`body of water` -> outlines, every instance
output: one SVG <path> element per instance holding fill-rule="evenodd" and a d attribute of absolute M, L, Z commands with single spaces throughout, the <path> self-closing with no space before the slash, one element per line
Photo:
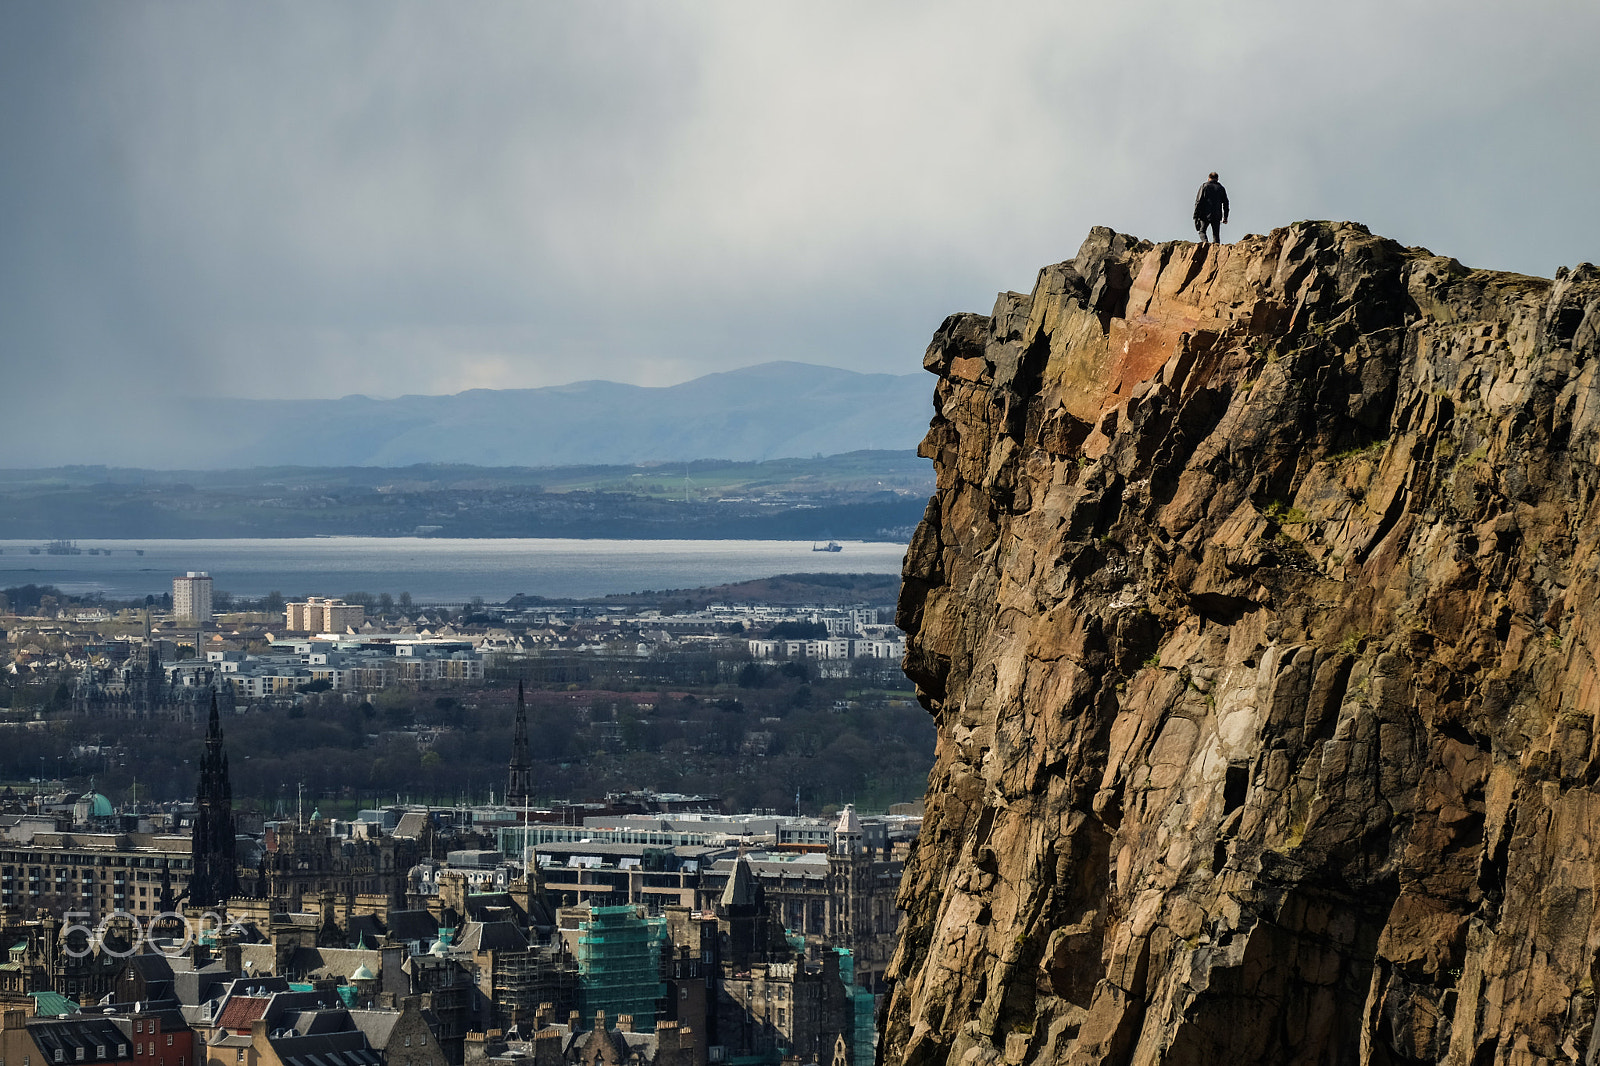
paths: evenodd
<path fill-rule="evenodd" d="M 101 594 L 113 600 L 171 593 L 171 578 L 192 570 L 210 572 L 216 590 L 254 599 L 275 590 L 287 596 L 410 593 L 416 603 L 463 603 L 475 596 L 497 603 L 519 593 L 556 598 L 585 598 L 617 593 L 709 586 L 795 572 L 898 573 L 905 550 L 903 543 L 846 542 L 840 552 L 813 551 L 812 542 L 697 540 L 468 539 L 341 537 L 333 538 L 178 540 L 89 540 L 77 542 L 81 555 L 29 554 L 38 542 L 0 541 L 0 588 L 30 584 L 53 585 L 72 595 Z"/>

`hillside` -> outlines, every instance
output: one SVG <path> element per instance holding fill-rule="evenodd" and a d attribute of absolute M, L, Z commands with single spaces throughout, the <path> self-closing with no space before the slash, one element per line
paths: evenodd
<path fill-rule="evenodd" d="M 599 380 L 524 390 L 471 390 L 452 395 L 376 399 L 360 396 L 320 400 L 211 399 L 185 402 L 173 418 L 129 437 L 115 461 L 127 466 L 216 469 L 268 465 L 397 467 L 420 463 L 457 463 L 481 466 L 557 466 L 713 459 L 747 461 L 834 454 L 864 449 L 910 450 L 927 426 L 925 386 L 918 375 L 863 374 L 827 367 L 780 361 L 706 376 L 673 386 L 652 388 Z M 47 453 L 51 442 L 31 442 L 9 460 L 20 465 L 45 465 L 26 452 Z"/>
<path fill-rule="evenodd" d="M 904 540 L 920 516 L 933 483 L 929 463 L 908 452 L 853 452 L 829 457 L 746 463 L 707 460 L 689 463 L 534 468 L 428 464 L 405 467 L 258 467 L 249 469 L 164 471 L 96 466 L 0 471 L 0 539 L 299 537 L 325 535 L 483 537 L 554 537 L 812 539 L 837 537 Z"/>

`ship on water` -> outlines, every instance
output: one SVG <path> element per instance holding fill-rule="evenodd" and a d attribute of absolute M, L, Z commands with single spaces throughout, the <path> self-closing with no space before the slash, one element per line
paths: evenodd
<path fill-rule="evenodd" d="M 53 555 L 77 555 L 82 554 L 82 550 L 77 546 L 75 542 L 63 539 L 57 539 L 50 542 L 45 548 L 45 553 Z"/>
<path fill-rule="evenodd" d="M 843 550 L 842 545 L 838 542 L 829 540 L 826 545 L 819 546 L 814 543 L 812 550 L 815 552 L 830 552 L 837 553 Z"/>

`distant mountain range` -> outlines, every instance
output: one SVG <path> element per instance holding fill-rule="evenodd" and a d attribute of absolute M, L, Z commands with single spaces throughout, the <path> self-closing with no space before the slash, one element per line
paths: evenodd
<path fill-rule="evenodd" d="M 655 388 L 600 381 L 524 390 L 473 390 L 447 396 L 406 396 L 386 401 L 355 395 L 333 400 L 215 400 L 193 403 L 178 430 L 131 442 L 119 465 L 210 469 L 272 465 L 343 466 L 402 466 L 418 463 L 467 463 L 485 466 L 543 466 L 718 459 L 749 461 L 874 449 L 913 449 L 924 434 L 932 412 L 932 380 L 926 375 L 867 374 L 793 362 L 774 362 Z"/>

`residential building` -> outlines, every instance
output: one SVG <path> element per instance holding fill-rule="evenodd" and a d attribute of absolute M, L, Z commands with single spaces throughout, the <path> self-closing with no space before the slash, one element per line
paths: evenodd
<path fill-rule="evenodd" d="M 42 910 L 59 917 L 70 912 L 88 912 L 82 923 L 93 927 L 116 910 L 125 911 L 144 920 L 161 912 L 161 893 L 168 883 L 178 893 L 186 887 L 192 870 L 191 839 L 186 836 L 166 836 L 143 833 L 89 833 L 39 832 L 24 842 L 0 839 L 0 905 L 30 914 Z"/>
<path fill-rule="evenodd" d="M 6 1010 L 0 1018 L 0 1059 L 22 1066 L 135 1066 L 132 1041 L 112 1019 L 102 1016 L 85 1016 L 73 1015 L 63 1019 L 28 1019 L 22 1010 Z"/>
<path fill-rule="evenodd" d="M 207 572 L 188 571 L 184 576 L 174 578 L 172 596 L 174 618 L 195 626 L 206 626 L 212 622 L 212 579 Z"/>
<path fill-rule="evenodd" d="M 366 1036 L 373 1049 L 384 1057 L 385 1066 L 446 1066 L 448 1061 L 443 1047 L 428 1024 L 419 1005 L 420 997 L 406 996 L 399 1009 L 362 1009 L 349 1011 L 350 1017 Z"/>
<path fill-rule="evenodd" d="M 343 600 L 319 597 L 308 597 L 307 601 L 287 603 L 286 608 L 286 628 L 292 632 L 329 633 L 343 633 L 348 629 L 359 629 L 365 621 L 364 607 L 358 604 L 347 604 Z"/>
<path fill-rule="evenodd" d="M 903 639 L 853 638 L 840 636 L 826 639 L 794 640 L 750 639 L 744 643 L 749 653 L 755 659 L 802 658 L 824 660 L 863 659 L 897 660 L 904 657 L 905 647 Z"/>

